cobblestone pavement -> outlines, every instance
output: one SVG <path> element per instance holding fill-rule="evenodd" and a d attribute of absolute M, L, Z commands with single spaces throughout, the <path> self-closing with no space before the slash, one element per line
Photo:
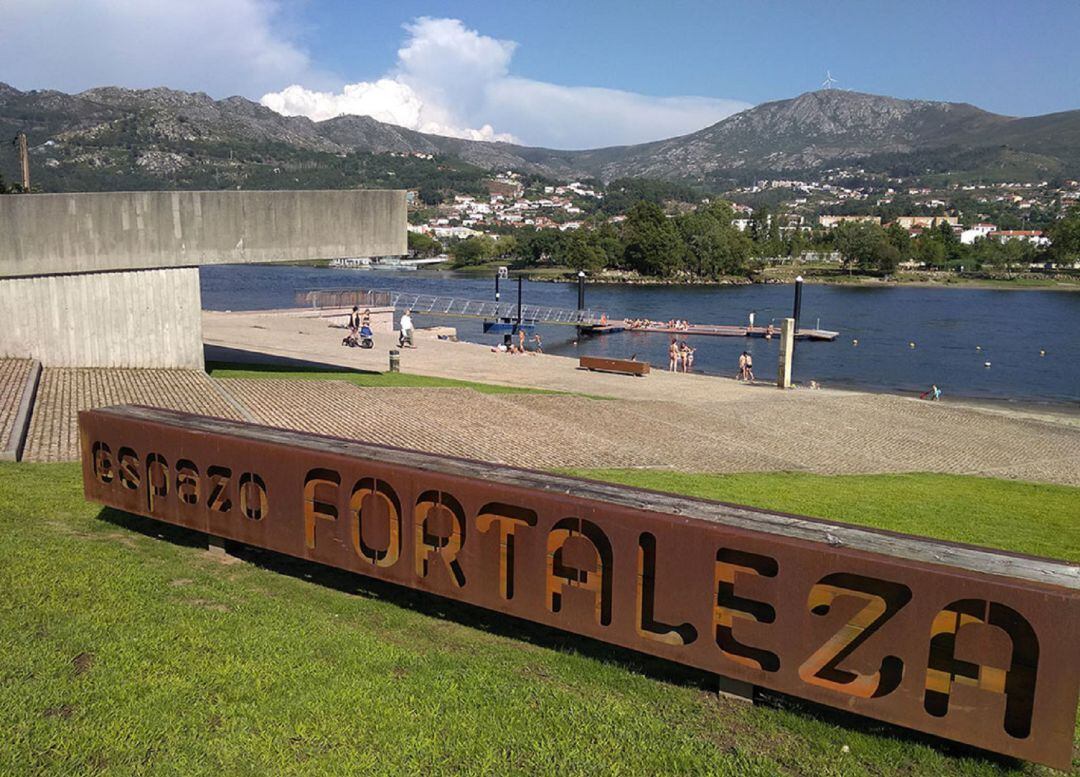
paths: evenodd
<path fill-rule="evenodd" d="M 6 450 L 11 437 L 15 419 L 21 401 L 27 378 L 34 361 L 30 359 L 0 358 L 0 451 Z"/>
<path fill-rule="evenodd" d="M 227 379 L 220 382 L 229 393 L 246 406 L 258 421 L 271 425 L 532 468 L 609 465 L 615 467 L 662 465 L 662 459 L 634 450 L 621 450 L 596 427 L 582 430 L 573 422 L 564 422 L 554 418 L 539 418 L 530 408 L 505 401 L 502 395 L 487 395 L 468 389 L 362 388 L 345 382 Z"/>
<path fill-rule="evenodd" d="M 864 473 L 927 471 L 976 474 L 1080 485 L 1080 432 L 1040 421 L 995 417 L 990 424 L 980 411 L 877 395 L 788 393 L 780 401 L 760 402 L 749 391 L 743 399 L 689 404 L 676 401 L 599 400 L 576 396 L 481 394 L 468 389 L 371 389 L 334 381 L 223 380 L 221 384 L 262 423 L 534 468 L 571 467 L 669 467 L 688 471 L 737 472 L 786 470 L 826 473 Z"/>
<path fill-rule="evenodd" d="M 122 403 L 137 403 L 236 419 L 240 417 L 222 397 L 212 379 L 203 372 L 190 370 L 45 368 L 42 373 L 23 458 L 28 461 L 56 461 L 73 460 L 79 457 L 77 414 L 79 410 Z"/>

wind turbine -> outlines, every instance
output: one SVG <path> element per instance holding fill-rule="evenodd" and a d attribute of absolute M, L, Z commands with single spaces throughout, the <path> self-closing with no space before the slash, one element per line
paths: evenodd
<path fill-rule="evenodd" d="M 831 76 L 831 71 L 827 70 L 826 73 L 826 77 L 821 87 L 828 90 L 833 88 L 834 84 L 838 83 L 836 79 Z"/>

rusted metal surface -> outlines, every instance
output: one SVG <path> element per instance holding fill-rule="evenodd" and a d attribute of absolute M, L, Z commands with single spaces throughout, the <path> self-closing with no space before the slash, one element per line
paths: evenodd
<path fill-rule="evenodd" d="M 1069 768 L 1080 681 L 1080 567 L 1069 564 L 488 464 L 148 408 L 122 407 L 80 412 L 85 494 L 92 501 L 221 537 L 326 564 L 574 632 L 771 689 L 972 745 L 1061 768 Z"/>
<path fill-rule="evenodd" d="M 600 357 L 580 356 L 579 361 L 579 368 L 598 371 L 611 372 L 643 376 L 649 374 L 650 366 L 648 362 L 643 362 L 635 360 Z"/>

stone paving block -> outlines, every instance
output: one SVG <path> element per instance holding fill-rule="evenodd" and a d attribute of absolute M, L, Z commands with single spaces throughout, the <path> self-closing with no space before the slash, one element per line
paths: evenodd
<path fill-rule="evenodd" d="M 602 466 L 605 461 L 617 467 L 658 465 L 659 459 L 638 451 L 619 451 L 610 440 L 563 422 L 546 420 L 539 426 L 535 414 L 503 400 L 500 395 L 488 395 L 468 389 L 438 388 L 364 388 L 342 381 L 294 381 L 247 379 L 222 379 L 221 385 L 248 408 L 260 422 L 271 425 L 531 468 Z"/>
<path fill-rule="evenodd" d="M 203 372 L 191 370 L 75 368 L 45 368 L 42 373 L 23 459 L 29 461 L 59 461 L 76 460 L 79 456 L 77 414 L 79 410 L 124 403 L 143 404 L 220 417 L 241 420 L 235 410 L 223 400 L 210 377 Z"/>
<path fill-rule="evenodd" d="M 29 376 L 34 363 L 32 359 L 0 358 L 0 451 L 5 450 L 10 442 L 14 428 L 14 424 L 28 376 Z"/>

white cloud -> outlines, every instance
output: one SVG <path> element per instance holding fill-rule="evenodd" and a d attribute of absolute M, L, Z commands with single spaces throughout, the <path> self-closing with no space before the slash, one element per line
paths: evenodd
<path fill-rule="evenodd" d="M 564 148 L 582 148 L 643 142 L 694 131 L 750 106 L 739 101 L 702 97 L 654 97 L 625 91 L 591 87 L 571 87 L 514 77 L 508 69 L 517 43 L 488 37 L 466 27 L 460 20 L 424 18 L 405 25 L 407 36 L 394 69 L 378 80 L 347 85 L 339 92 L 320 92 L 298 84 L 264 95 L 261 103 L 285 115 L 303 115 L 319 120 L 343 114 L 362 114 L 423 132 L 485 140 L 503 140 Z"/>
<path fill-rule="evenodd" d="M 13 0 L 0 0 L 0 78 L 19 88 L 47 88 L 76 91 L 95 86 L 167 87 L 205 92 L 218 97 L 236 94 L 258 95 L 285 82 L 302 81 L 318 88 L 340 83 L 314 69 L 307 54 L 281 31 L 284 25 L 272 0 Z"/>

